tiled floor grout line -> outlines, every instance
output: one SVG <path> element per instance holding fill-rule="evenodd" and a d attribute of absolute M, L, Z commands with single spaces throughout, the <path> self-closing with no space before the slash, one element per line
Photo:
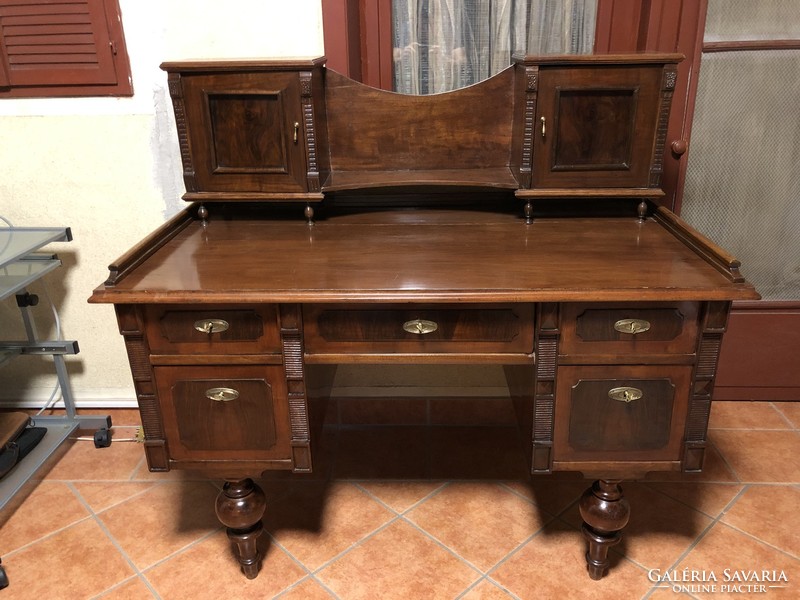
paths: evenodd
<path fill-rule="evenodd" d="M 457 598 L 460 598 L 479 585 L 482 581 L 486 581 L 502 590 L 515 600 L 520 600 L 518 597 L 490 577 L 490 573 L 495 570 L 513 555 L 544 530 L 546 526 L 558 519 L 558 515 L 562 514 L 575 504 L 580 499 L 577 498 L 570 502 L 556 515 L 546 510 L 531 499 L 521 494 L 508 486 L 506 482 L 492 480 L 488 483 L 496 484 L 544 513 L 548 518 L 542 525 L 540 529 L 526 538 L 494 565 L 485 571 L 469 561 L 444 544 L 434 536 L 406 517 L 409 513 L 454 483 L 458 483 L 458 480 L 449 480 L 404 510 L 399 512 L 387 505 L 356 483 L 364 492 L 387 508 L 397 513 L 400 518 L 469 567 L 481 573 L 480 577 L 459 594 Z M 463 480 L 470 483 L 476 480 Z M 574 528 L 567 523 L 570 528 Z"/>
<path fill-rule="evenodd" d="M 142 452 L 142 455 L 136 465 L 133 469 L 127 481 L 132 482 L 136 480 L 135 475 L 140 472 L 140 471 L 146 464 L 146 456 L 144 452 Z"/>
<path fill-rule="evenodd" d="M 707 436 L 707 443 L 711 445 L 717 453 L 724 464 L 728 468 L 735 478 L 737 482 L 742 483 L 742 479 L 736 470 L 732 466 L 727 458 L 722 452 L 718 446 L 711 440 L 711 436 Z"/>
<path fill-rule="evenodd" d="M 709 427 L 709 431 L 730 431 L 753 432 L 781 432 L 796 431 L 798 430 L 794 427 L 790 425 L 784 428 L 774 427 Z"/>
<path fill-rule="evenodd" d="M 160 600 L 160 596 L 151 585 L 149 581 L 144 577 L 143 573 L 125 551 L 116 539 L 111 533 L 100 517 L 99 513 L 95 512 L 91 506 L 80 493 L 75 486 L 73 482 L 69 482 L 68 486 L 76 497 L 90 513 L 94 521 L 107 537 L 126 563 L 130 566 L 134 573 L 135 577 L 139 578 L 156 599 Z M 126 578 L 123 582 L 119 582 L 113 586 L 96 595 L 95 598 L 100 597 L 110 590 L 133 578 Z"/>
<path fill-rule="evenodd" d="M 48 533 L 34 540 L 30 541 L 19 547 L 11 551 L 3 551 L 2 556 L 3 559 L 10 558 L 34 545 L 47 540 L 63 532 L 72 528 L 77 525 L 92 519 L 94 515 L 93 514 L 89 514 L 78 519 L 66 525 Z"/>
<path fill-rule="evenodd" d="M 339 596 L 331 590 L 323 583 L 312 574 L 309 573 L 283 590 L 272 596 L 272 600 L 276 600 L 283 597 L 287 594 L 300 587 L 304 582 L 313 581 L 319 585 L 335 600 L 340 600 Z"/>
<path fill-rule="evenodd" d="M 796 561 L 800 562 L 800 557 L 796 556 L 777 546 L 731 524 L 720 520 L 721 525 L 725 526 L 738 532 L 755 541 L 770 547 L 772 549 Z"/>
<path fill-rule="evenodd" d="M 141 571 L 142 578 L 148 582 L 147 576 L 147 572 L 150 571 L 198 545 L 204 542 L 225 529 L 222 525 L 220 527 L 210 530 L 205 534 L 182 547 L 172 552 L 144 568 Z"/>
<path fill-rule="evenodd" d="M 470 585 L 457 596 L 456 596 L 455 600 L 461 600 L 464 596 L 472 591 L 476 588 L 483 582 L 485 582 L 490 585 L 499 589 L 509 597 L 514 600 L 520 600 L 519 597 L 501 586 L 487 575 L 483 575 L 483 576 Z"/>
<path fill-rule="evenodd" d="M 485 575 L 485 571 L 457 553 L 454 549 L 449 547 L 440 540 L 417 524 L 407 518 L 405 514 L 401 514 L 399 518 L 412 527 L 450 554 L 462 562 L 467 566 L 478 573 L 481 577 Z"/>
<path fill-rule="evenodd" d="M 485 574 L 482 570 L 458 554 L 439 540 L 413 522 L 406 518 L 406 514 L 425 501 L 441 492 L 450 482 L 448 481 L 405 510 L 400 512 L 387 505 L 359 485 L 352 483 L 359 490 L 371 499 L 378 502 L 392 512 L 395 516 L 379 527 L 362 538 L 357 542 L 328 560 L 310 573 L 317 582 L 321 583 L 316 576 L 326 568 L 366 542 L 390 526 L 399 521 L 403 521 L 439 546 L 441 548 L 480 575 L 472 585 L 476 585 Z"/>
<path fill-rule="evenodd" d="M 285 546 L 280 543 L 272 533 L 265 529 L 262 534 L 269 538 L 269 546 L 273 546 L 283 552 L 293 562 L 304 571 L 306 572 L 306 575 L 299 580 L 283 590 L 278 594 L 283 594 L 287 591 L 296 586 L 306 579 L 313 576 L 313 570 L 308 567 L 288 550 Z M 261 554 L 261 558 L 262 564 L 267 555 L 267 551 Z"/>
<path fill-rule="evenodd" d="M 653 484 L 663 484 L 668 482 L 639 481 L 638 483 L 646 487 L 654 492 L 663 496 L 681 505 L 706 516 L 711 519 L 715 519 L 715 516 L 689 504 L 678 498 L 674 497 L 667 492 L 654 487 Z M 742 486 L 747 485 L 740 482 L 729 482 L 725 483 L 712 483 L 715 485 Z M 710 482 L 694 482 L 690 485 L 696 485 Z M 676 482 L 680 484 L 685 482 Z"/>
<path fill-rule="evenodd" d="M 439 486 L 411 505 L 402 511 L 398 511 L 385 503 L 378 497 L 373 494 L 367 489 L 363 487 L 362 483 L 370 480 L 352 480 L 351 482 L 355 487 L 380 504 L 389 510 L 399 515 L 407 513 L 441 492 L 446 487 L 453 482 L 449 481 L 441 482 Z"/>
<path fill-rule="evenodd" d="M 299 579 L 272 597 L 282 597 L 307 582 L 314 582 L 333 598 L 339 597 L 318 578 L 320 572 L 398 521 L 403 521 L 431 540 L 463 564 L 481 575 L 457 595 L 462 598 L 483 584 L 494 586 L 509 596 L 519 600 L 517 596 L 493 579 L 491 574 L 556 521 L 562 523 L 579 534 L 579 530 L 563 518 L 579 501 L 577 497 L 556 512 L 554 517 L 522 492 L 509 486 L 518 480 L 434 479 L 423 478 L 419 480 L 440 485 L 403 510 L 395 510 L 363 486 L 381 479 L 373 478 L 353 480 L 330 477 L 326 483 L 349 483 L 390 512 L 388 521 L 314 570 L 308 568 L 275 540 L 269 532 L 264 530 L 273 543 L 303 570 Z M 454 483 L 459 481 L 495 484 L 528 503 L 539 508 L 548 518 L 541 527 L 485 572 L 461 556 L 411 520 L 410 513 Z M 91 514 L 13 550 L 10 556 L 93 518 L 133 570 L 134 574 L 92 597 L 97 600 L 139 578 L 155 599 L 160 600 L 160 596 L 151 585 L 145 573 L 208 539 L 224 528 L 219 527 L 142 570 L 137 568 L 104 525 L 101 516 L 106 511 L 146 494 L 157 487 L 194 481 L 206 481 L 217 489 L 213 482 L 204 478 L 192 479 L 141 479 L 141 469 L 146 469 L 145 458 L 141 457 L 126 479 L 43 479 L 44 482 L 66 485 Z M 701 531 L 671 565 L 670 570 L 675 569 L 698 545 L 718 523 L 795 561 L 800 558 L 735 526 L 723 521 L 725 516 L 750 488 L 761 486 L 787 487 L 800 490 L 800 482 L 770 481 L 743 481 L 727 458 L 710 439 L 709 444 L 716 450 L 722 462 L 735 479 L 726 481 L 644 480 L 637 483 L 711 519 L 711 523 Z M 710 484 L 732 486 L 742 487 L 717 515 L 713 516 L 655 487 L 663 484 Z M 96 512 L 90 507 L 76 487 L 84 483 L 100 484 L 129 483 L 149 484 L 147 489 L 141 490 Z M 779 432 L 792 431 L 800 436 L 800 430 L 792 425 L 790 429 L 776 428 L 765 429 L 730 427 L 718 427 L 713 430 L 728 432 Z M 270 504 L 289 493 L 290 489 L 286 489 L 270 498 Z M 617 555 L 646 572 L 648 568 L 622 555 Z M 649 598 L 660 589 L 654 585 L 641 598 Z M 789 423 L 788 417 L 781 412 L 781 418 Z M 402 483 L 418 480 L 400 479 Z M 391 479 L 384 481 L 395 482 L 399 480 Z"/>
<path fill-rule="evenodd" d="M 341 558 L 360 546 L 373 537 L 401 519 L 400 514 L 396 514 L 391 519 L 374 530 L 359 540 L 326 561 L 321 565 L 313 570 L 306 566 L 303 567 L 310 571 L 310 574 L 315 576 Z"/>
<path fill-rule="evenodd" d="M 152 589 L 145 577 L 140 574 L 136 574 L 125 579 L 95 595 L 90 597 L 89 600 L 102 600 L 102 598 L 133 581 L 139 580 L 144 584 L 151 593 L 153 597 L 153 600 L 162 600 L 160 595 Z"/>
<path fill-rule="evenodd" d="M 677 567 L 710 531 L 737 502 L 743 495 L 750 485 L 744 484 L 742 489 L 729 501 L 723 509 L 702 532 L 700 532 L 690 544 L 665 571 L 674 571 Z M 648 593 L 643 598 L 643 600 L 650 597 L 658 588 L 655 584 Z M 696 596 L 688 594 L 693 598 Z"/>
<path fill-rule="evenodd" d="M 800 429 L 800 428 L 795 425 L 788 416 L 786 416 L 780 408 L 776 404 L 776 403 L 771 401 L 767 403 L 777 412 L 778 412 L 781 417 L 794 431 Z"/>

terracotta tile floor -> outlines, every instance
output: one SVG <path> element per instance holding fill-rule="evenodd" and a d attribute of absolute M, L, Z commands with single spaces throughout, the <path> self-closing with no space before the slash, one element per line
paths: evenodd
<path fill-rule="evenodd" d="M 783 572 L 788 581 L 757 594 L 731 593 L 726 597 L 800 598 L 800 412 L 796 403 L 716 403 L 713 408 L 706 471 L 697 475 L 660 474 L 624 486 L 633 511 L 621 545 L 613 549 L 609 576 L 595 583 L 586 574 L 576 501 L 587 483 L 572 473 L 529 479 L 514 430 L 507 427 L 327 427 L 325 434 L 326 457 L 318 457 L 319 472 L 306 478 L 281 474 L 260 481 L 269 501 L 260 546 L 265 557 L 260 577 L 249 581 L 240 574 L 212 505 L 221 484 L 189 473 L 149 474 L 139 444 L 116 442 L 103 450 L 86 441 L 71 441 L 1 515 L 0 554 L 12 585 L 0 593 L 2 600 L 38 598 L 171 599 L 265 598 L 418 599 L 493 599 L 718 597 L 725 569 Z M 649 569 L 712 572 L 718 578 L 716 594 L 698 587 L 681 594 L 648 579 Z M 112 411 L 115 424 L 138 423 L 136 411 Z M 366 459 L 357 460 L 357 449 L 366 450 Z"/>

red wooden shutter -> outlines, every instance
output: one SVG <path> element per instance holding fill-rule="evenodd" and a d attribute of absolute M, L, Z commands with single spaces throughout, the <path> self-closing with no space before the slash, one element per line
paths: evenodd
<path fill-rule="evenodd" d="M 124 41 L 112 38 L 112 32 L 118 31 L 121 39 L 117 1 L 104 0 L 0 0 L 0 53 L 3 63 L 0 67 L 0 84 L 12 88 L 51 86 L 116 86 L 121 80 L 115 55 L 120 43 L 124 53 Z M 123 80 L 128 87 L 127 60 L 125 56 Z M 107 15 L 107 3 L 114 13 Z"/>

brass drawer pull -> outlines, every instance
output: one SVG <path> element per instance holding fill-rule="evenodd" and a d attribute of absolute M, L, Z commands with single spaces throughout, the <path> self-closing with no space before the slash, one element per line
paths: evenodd
<path fill-rule="evenodd" d="M 614 325 L 614 329 L 621 333 L 630 334 L 634 335 L 648 331 L 651 325 L 649 321 L 642 319 L 620 319 Z"/>
<path fill-rule="evenodd" d="M 432 321 L 420 319 L 413 319 L 415 320 L 408 321 L 403 324 L 403 328 L 406 332 L 418 335 L 422 335 L 434 332 L 438 329 L 438 324 Z"/>
<path fill-rule="evenodd" d="M 203 319 L 195 322 L 194 327 L 197 331 L 208 334 L 224 332 L 229 329 L 229 324 L 227 321 L 220 319 Z"/>
<path fill-rule="evenodd" d="M 211 400 L 218 402 L 229 402 L 235 400 L 239 397 L 239 392 L 232 388 L 219 387 L 221 388 L 211 388 L 205 391 L 206 397 Z"/>
<path fill-rule="evenodd" d="M 610 399 L 628 403 L 642 398 L 643 394 L 642 390 L 632 387 L 619 387 L 609 390 L 608 395 Z"/>

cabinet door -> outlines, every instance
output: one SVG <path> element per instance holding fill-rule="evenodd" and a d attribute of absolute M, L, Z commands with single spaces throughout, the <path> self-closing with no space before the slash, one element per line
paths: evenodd
<path fill-rule="evenodd" d="M 557 377 L 556 419 L 554 459 L 558 462 L 601 462 L 612 465 L 616 462 L 649 461 L 680 461 L 692 369 L 692 366 L 581 366 L 559 367 Z"/>
<path fill-rule="evenodd" d="M 305 192 L 307 187 L 299 73 L 292 71 L 267 73 L 260 72 L 223 74 L 188 74 L 181 77 L 185 107 L 188 138 L 197 189 L 192 191 L 217 192 Z"/>
<path fill-rule="evenodd" d="M 641 67 L 541 68 L 535 129 L 533 187 L 614 187 L 648 187 L 650 166 L 653 155 L 660 103 L 662 68 L 642 66 Z"/>
<path fill-rule="evenodd" d="M 282 366 L 247 366 L 161 366 L 154 369 L 170 458 L 177 461 L 230 460 L 264 461 L 287 459 L 291 457 L 288 405 L 285 381 Z"/>

